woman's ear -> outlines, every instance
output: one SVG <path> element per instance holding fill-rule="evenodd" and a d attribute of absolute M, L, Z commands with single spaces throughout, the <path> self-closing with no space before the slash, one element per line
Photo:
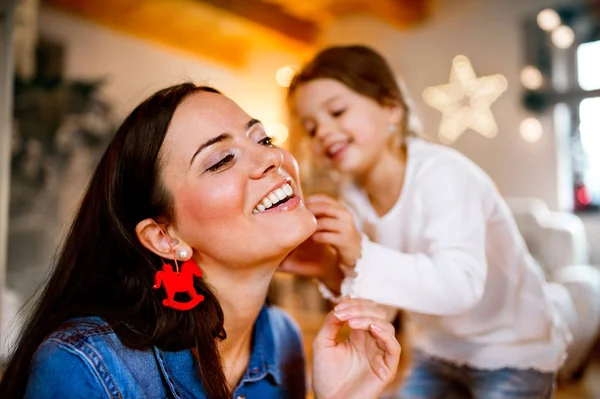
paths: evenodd
<path fill-rule="evenodd" d="M 168 234 L 167 229 L 163 229 L 154 219 L 150 218 L 143 220 L 136 225 L 136 234 L 141 244 L 146 248 L 162 258 L 174 259 L 175 247 L 180 246 L 179 240 L 173 238 Z"/>

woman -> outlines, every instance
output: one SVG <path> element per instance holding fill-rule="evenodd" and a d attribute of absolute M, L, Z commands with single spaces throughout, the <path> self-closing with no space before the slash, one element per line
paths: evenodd
<path fill-rule="evenodd" d="M 336 258 L 325 256 L 312 260 L 306 245 L 292 254 L 282 268 L 301 274 L 319 277 L 333 292 L 371 300 L 408 312 L 420 332 L 414 336 L 415 360 L 412 372 L 401 391 L 402 398 L 474 397 L 479 398 L 550 398 L 553 392 L 555 373 L 564 360 L 570 332 L 556 302 L 569 297 L 564 287 L 546 282 L 541 270 L 530 255 L 507 206 L 489 177 L 471 161 L 454 150 L 420 139 L 410 122 L 412 111 L 388 64 L 378 53 L 364 46 L 347 46 L 324 49 L 296 75 L 289 89 L 290 107 L 311 140 L 313 154 L 345 178 L 339 193 L 351 210 L 332 198 L 319 194 L 308 198 L 307 207 L 317 216 L 318 226 L 311 245 L 326 245 L 335 250 Z"/>
<path fill-rule="evenodd" d="M 123 122 L 98 165 L 47 286 L 35 304 L 0 385 L 0 396 L 8 398 L 84 397 L 89 398 L 232 398 L 301 398 L 305 395 L 304 363 L 298 327 L 281 311 L 264 305 L 270 280 L 283 258 L 315 231 L 315 218 L 303 205 L 295 159 L 272 144 L 260 121 L 251 118 L 232 101 L 212 88 L 183 84 L 159 91 L 137 107 Z M 329 314 L 314 344 L 313 384 L 317 398 L 375 398 L 395 371 L 400 351 L 390 324 L 383 320 L 381 309 L 366 301 L 347 300 L 354 312 L 344 318 Z M 344 343 L 336 343 L 336 334 L 346 321 L 354 331 Z M 325 367 L 335 361 L 336 368 Z"/>

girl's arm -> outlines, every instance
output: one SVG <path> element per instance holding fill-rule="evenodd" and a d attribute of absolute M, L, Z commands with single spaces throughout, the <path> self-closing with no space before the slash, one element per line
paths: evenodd
<path fill-rule="evenodd" d="M 465 164 L 452 159 L 444 163 L 439 163 L 424 174 L 416 184 L 420 186 L 418 190 L 412 190 L 420 195 L 416 202 L 421 204 L 424 224 L 419 234 L 425 248 L 422 253 L 407 254 L 373 242 L 363 236 L 360 247 L 361 255 L 342 283 L 341 294 L 368 299 L 414 312 L 433 315 L 457 315 L 463 313 L 478 303 L 483 294 L 487 273 L 486 246 L 486 224 L 490 199 L 486 198 L 486 193 L 494 194 L 487 180 L 482 180 Z"/>

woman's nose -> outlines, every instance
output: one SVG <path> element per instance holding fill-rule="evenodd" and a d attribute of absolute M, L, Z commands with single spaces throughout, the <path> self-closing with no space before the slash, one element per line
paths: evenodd
<path fill-rule="evenodd" d="M 283 153 L 279 148 L 275 147 L 261 147 L 261 150 L 256 152 L 252 155 L 256 160 L 256 165 L 252 173 L 252 177 L 257 179 L 277 170 L 282 166 L 283 162 Z"/>

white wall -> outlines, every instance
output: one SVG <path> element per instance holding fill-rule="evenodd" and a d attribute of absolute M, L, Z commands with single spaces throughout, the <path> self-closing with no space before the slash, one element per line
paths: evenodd
<path fill-rule="evenodd" d="M 280 114 L 272 114 L 273 105 L 280 94 L 274 79 L 276 69 L 296 61 L 292 54 L 262 52 L 252 51 L 247 67 L 243 69 L 232 69 L 213 61 L 123 34 L 81 19 L 46 8 L 42 8 L 39 18 L 40 35 L 58 40 L 64 44 L 66 49 L 65 74 L 67 78 L 82 78 L 95 79 L 105 76 L 108 80 L 103 92 L 114 105 L 118 116 L 122 118 L 136 105 L 153 92 L 168 85 L 188 80 L 214 86 L 239 102 L 245 108 L 253 108 L 255 113 L 264 114 L 271 118 L 281 118 Z M 257 109 L 256 102 L 266 108 L 265 99 L 270 99 L 268 109 Z M 246 87 L 259 88 L 248 95 Z"/>
<path fill-rule="evenodd" d="M 39 18 L 39 27 L 40 35 L 61 42 L 65 47 L 65 76 L 70 79 L 96 79 L 104 77 L 108 80 L 102 92 L 113 104 L 118 115 L 121 119 L 136 105 L 153 92 L 170 84 L 190 80 L 222 87 L 224 91 L 227 83 L 234 84 L 239 80 L 235 72 L 208 62 L 125 35 L 68 15 L 42 8 Z"/>

